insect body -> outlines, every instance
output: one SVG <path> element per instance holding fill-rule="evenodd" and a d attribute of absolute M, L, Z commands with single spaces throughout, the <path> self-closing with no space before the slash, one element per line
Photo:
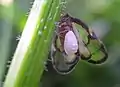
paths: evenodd
<path fill-rule="evenodd" d="M 58 23 L 56 31 L 54 35 L 54 36 L 51 48 L 51 58 L 53 66 L 56 71 L 61 74 L 67 74 L 71 72 L 74 68 L 80 59 L 86 60 L 88 62 L 95 64 L 99 64 L 103 62 L 107 59 L 107 53 L 106 49 L 101 41 L 100 41 L 92 30 L 88 28 L 88 26 L 79 19 L 75 18 L 72 17 L 67 14 L 65 15 L 63 15 Z M 75 27 L 77 26 L 75 25 L 80 25 L 78 26 L 82 28 Z"/>
<path fill-rule="evenodd" d="M 72 24 L 71 19 L 68 17 L 62 17 L 57 27 L 56 33 L 55 33 L 52 45 L 51 54 L 51 55 L 53 66 L 58 73 L 62 74 L 66 74 L 73 70 L 74 66 L 78 63 L 80 55 L 79 54 L 79 48 L 78 46 L 79 44 L 77 36 L 75 34 Z"/>
<path fill-rule="evenodd" d="M 67 32 L 65 37 L 64 44 L 64 49 L 66 54 L 69 55 L 76 53 L 78 50 L 78 44 L 77 39 L 75 35 L 72 31 L 68 31 L 70 32 Z"/>

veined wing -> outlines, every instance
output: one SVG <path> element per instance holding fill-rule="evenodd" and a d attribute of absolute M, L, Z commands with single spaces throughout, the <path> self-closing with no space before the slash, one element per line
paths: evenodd
<path fill-rule="evenodd" d="M 97 37 L 93 31 L 91 30 L 89 30 L 89 31 L 91 35 L 88 36 L 88 42 L 87 46 L 89 50 L 90 50 L 92 55 L 90 60 L 87 61 L 94 64 L 100 64 L 104 62 L 105 62 L 108 57 L 107 51 L 102 41 L 98 38 Z"/>
<path fill-rule="evenodd" d="M 57 36 L 56 34 L 55 37 L 54 37 L 51 49 L 51 57 L 53 66 L 56 71 L 60 74 L 67 74 L 71 72 L 74 68 L 76 64 L 77 64 L 79 60 L 79 56 L 75 55 L 67 56 L 64 52 L 62 47 L 61 49 L 61 44 L 59 38 L 58 34 Z M 70 60 L 73 59 L 73 61 L 71 62 L 68 61 Z"/>
<path fill-rule="evenodd" d="M 105 47 L 103 43 L 101 42 L 103 41 L 100 41 L 92 30 L 88 29 L 87 30 L 77 24 L 76 26 L 75 24 L 75 26 L 79 32 L 79 36 L 76 37 L 79 37 L 79 41 L 80 45 L 79 44 L 80 48 L 79 46 L 80 52 L 81 56 L 82 54 L 81 58 L 85 60 L 87 59 L 88 62 L 95 64 L 101 64 L 102 63 L 107 59 L 108 55 Z"/>

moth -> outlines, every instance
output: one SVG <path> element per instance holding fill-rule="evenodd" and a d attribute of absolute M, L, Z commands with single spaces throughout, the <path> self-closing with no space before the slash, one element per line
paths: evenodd
<path fill-rule="evenodd" d="M 107 58 L 108 56 L 107 51 L 103 43 L 102 42 L 96 35 L 91 28 L 90 30 L 89 27 L 83 22 L 79 19 L 73 17 L 68 14 L 64 14 L 66 15 L 61 16 L 60 21 L 57 23 L 56 28 L 52 41 L 51 49 L 50 53 L 50 57 L 52 62 L 53 67 L 58 73 L 63 75 L 68 74 L 74 69 L 77 64 L 78 64 L 79 60 L 85 60 L 87 62 L 94 64 L 100 64 L 104 62 Z"/>

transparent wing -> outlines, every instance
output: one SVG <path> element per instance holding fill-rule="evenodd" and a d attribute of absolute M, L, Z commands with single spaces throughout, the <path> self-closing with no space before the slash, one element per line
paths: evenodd
<path fill-rule="evenodd" d="M 65 58 L 61 52 L 57 51 L 54 53 L 53 60 L 53 66 L 56 71 L 61 74 L 67 74 L 71 72 L 74 68 L 77 63 L 79 58 L 76 58 L 78 59 L 73 62 L 75 63 L 69 63 L 71 64 L 67 63 L 66 64 Z"/>
<path fill-rule="evenodd" d="M 107 51 L 103 43 L 102 43 L 102 41 L 101 41 L 96 37 L 95 33 L 93 31 L 89 33 L 91 33 L 92 37 L 91 36 L 88 36 L 89 41 L 87 45 L 87 47 L 91 51 L 91 54 L 92 54 L 91 59 L 87 61 L 94 64 L 100 64 L 103 63 L 107 58 L 108 57 Z M 93 38 L 92 38 L 93 37 Z"/>
<path fill-rule="evenodd" d="M 91 57 L 91 53 L 87 47 L 85 43 L 89 42 L 88 41 L 88 39 L 86 35 L 86 31 L 84 29 L 80 30 L 77 29 L 80 28 L 78 29 L 82 28 L 73 23 L 73 28 L 74 26 L 73 30 L 74 28 L 74 32 L 78 40 L 79 44 L 79 50 L 81 58 L 81 59 L 86 60 L 90 59 Z"/>
<path fill-rule="evenodd" d="M 106 49 L 103 43 L 101 43 L 103 42 L 99 40 L 93 31 L 89 29 L 90 30 L 86 31 L 87 30 L 78 25 L 76 25 L 74 26 L 78 29 L 79 33 L 79 41 L 80 45 L 79 46 L 81 47 L 79 47 L 81 55 L 82 55 L 81 58 L 85 60 L 86 58 L 88 62 L 95 64 L 100 64 L 104 62 L 107 58 L 108 57 Z"/>
<path fill-rule="evenodd" d="M 78 59 L 76 55 L 70 56 L 68 56 L 64 53 L 62 48 L 61 47 L 59 39 L 57 35 L 55 35 L 52 46 L 51 51 L 51 57 L 54 69 L 59 73 L 62 74 L 67 74 L 71 72 L 74 68 L 77 63 L 78 63 L 79 59 L 79 56 Z M 75 59 L 71 62 L 69 62 L 68 59 Z"/>

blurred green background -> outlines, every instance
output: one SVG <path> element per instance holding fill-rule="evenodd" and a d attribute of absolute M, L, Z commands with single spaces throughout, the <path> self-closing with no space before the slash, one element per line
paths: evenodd
<path fill-rule="evenodd" d="M 90 64 L 83 61 L 80 61 L 76 68 L 71 74 L 64 76 L 62 76 L 56 73 L 52 70 L 48 71 L 45 71 L 42 78 L 40 82 L 40 87 L 120 87 L 120 33 L 120 4 L 120 0 L 67 0 L 66 8 L 66 12 L 67 12 L 73 16 L 82 20 L 92 28 L 100 39 L 103 41 L 107 48 L 109 56 L 108 60 L 102 65 L 97 66 L 95 65 Z M 27 16 L 30 10 L 29 10 L 32 6 L 32 0 L 0 0 L 0 87 L 1 87 L 2 81 L 4 78 L 4 73 L 6 73 L 9 66 L 9 61 L 6 60 L 11 60 L 15 50 L 18 42 L 17 37 L 18 39 L 21 34 L 23 29 L 26 21 L 27 20 Z"/>

